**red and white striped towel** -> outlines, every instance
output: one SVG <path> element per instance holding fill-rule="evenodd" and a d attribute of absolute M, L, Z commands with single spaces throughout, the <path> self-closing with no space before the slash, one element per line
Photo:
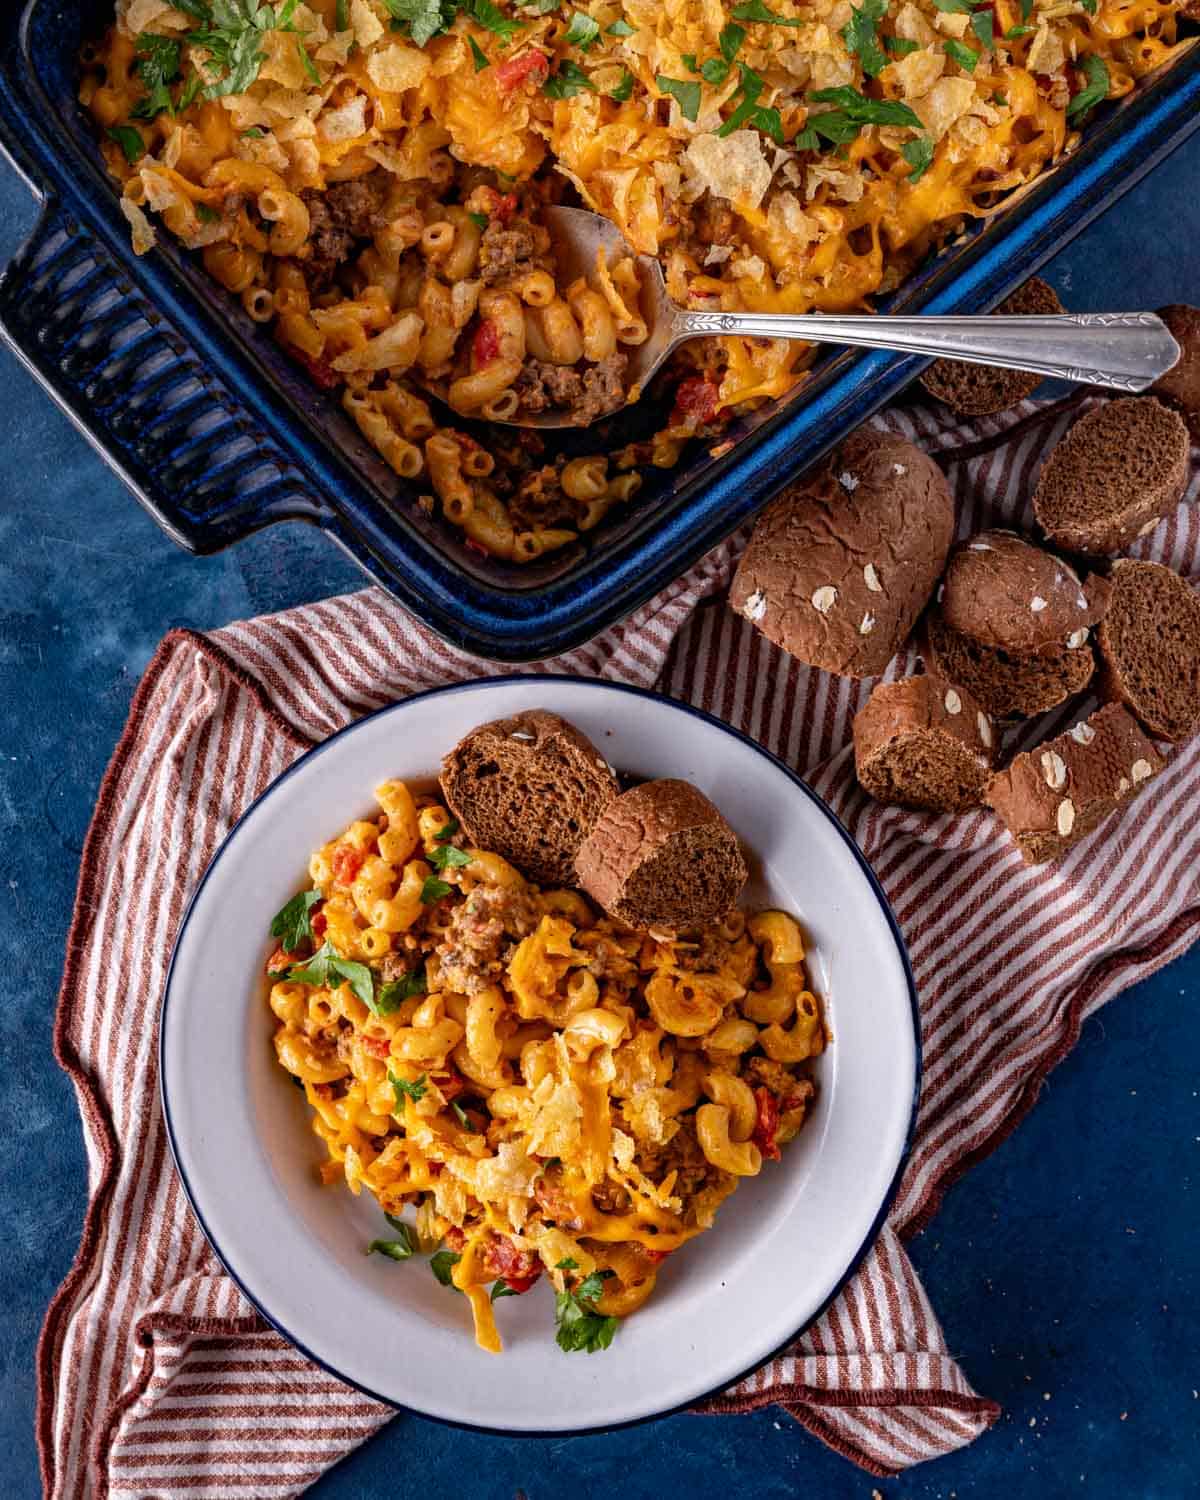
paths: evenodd
<path fill-rule="evenodd" d="M 49 1310 L 38 1353 L 38 1434 L 47 1493 L 54 1500 L 294 1496 L 392 1413 L 316 1368 L 265 1326 L 224 1274 L 190 1214 L 170 1161 L 156 1090 L 156 1016 L 170 951 L 184 905 L 221 838 L 247 806 L 300 753 L 361 713 L 433 685 L 494 670 L 438 642 L 375 590 L 198 635 L 179 631 L 165 639 L 146 673 L 103 786 L 85 852 L 56 1025 L 57 1054 L 77 1087 L 88 1150 L 90 1200 L 78 1258 Z M 1187 947 L 1200 925 L 1200 741 L 1181 748 L 1141 800 L 1055 866 L 1028 869 L 988 813 L 936 818 L 878 806 L 861 794 L 853 775 L 849 725 L 867 689 L 792 662 L 727 610 L 721 598 L 741 539 L 735 537 L 624 624 L 543 669 L 649 684 L 722 715 L 801 769 L 853 832 L 883 882 L 907 939 L 919 989 L 926 1065 L 916 1145 L 888 1225 L 851 1283 L 793 1349 L 703 1409 L 727 1413 L 778 1401 L 805 1427 L 872 1472 L 885 1475 L 970 1442 L 996 1419 L 998 1408 L 976 1395 L 951 1356 L 901 1241 L 931 1218 L 947 1185 L 999 1142 L 1033 1103 L 1044 1076 L 1072 1045 L 1085 1015 Z M 1028 404 L 1019 417 L 957 429 L 916 408 L 880 420 L 934 452 L 952 453 L 962 532 L 998 522 L 1031 526 L 1028 496 L 1038 458 L 1064 431 L 1072 412 Z M 1200 509 L 1186 507 L 1137 549 L 1195 575 L 1200 561 Z"/>

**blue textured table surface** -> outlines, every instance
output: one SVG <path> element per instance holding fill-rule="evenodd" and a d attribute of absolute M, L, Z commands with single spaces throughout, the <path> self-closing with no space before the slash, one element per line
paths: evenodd
<path fill-rule="evenodd" d="M 790 1497 L 971 1497 L 1070 1495 L 1175 1500 L 1200 1486 L 1200 1279 L 1192 1173 L 1199 1149 L 1200 950 L 1124 995 L 1092 1021 L 1021 1130 L 950 1193 L 938 1220 L 911 1248 L 956 1353 L 976 1387 L 1006 1408 L 999 1426 L 969 1449 L 892 1481 L 872 1481 L 773 1410 L 742 1418 L 677 1417 L 606 1437 L 514 1441 L 463 1433 L 405 1415 L 311 1491 L 323 1500 L 357 1500 L 414 1490 L 486 1500 L 524 1493 L 532 1500 L 673 1494 L 725 1500 L 733 1488 L 762 1500 Z M 46 1303 L 71 1262 L 85 1205 L 85 1161 L 73 1091 L 50 1057 L 51 1022 L 83 838 L 98 786 L 138 677 L 162 634 L 176 624 L 202 629 L 356 587 L 360 577 L 332 546 L 300 526 L 277 529 L 214 559 L 192 560 L 169 544 L 12 358 L 0 352 L 0 700 L 0 818 L 7 880 L 0 909 L 0 1070 L 0 1203 L 4 1204 L 4 1292 L 0 1304 L 0 1497 L 36 1496 L 33 1350 Z M 1048 274 L 1076 311 L 1200 300 L 1200 136 L 1055 259 Z M 7 260 L 33 219 L 22 185 L 0 167 L 0 261 Z"/>

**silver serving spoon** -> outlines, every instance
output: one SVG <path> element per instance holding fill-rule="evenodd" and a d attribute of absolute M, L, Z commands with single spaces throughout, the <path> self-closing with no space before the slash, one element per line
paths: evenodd
<path fill-rule="evenodd" d="M 1144 391 L 1180 359 L 1180 348 L 1157 315 L 1141 312 L 1027 316 L 903 316 L 733 313 L 684 310 L 669 298 L 660 262 L 651 256 L 636 256 L 642 284 L 642 309 L 650 333 L 642 345 L 622 346 L 627 355 L 626 389 L 640 392 L 669 355 L 680 343 L 697 337 L 739 335 L 876 348 L 1022 370 L 1134 394 Z M 594 275 L 599 251 L 610 265 L 632 254 L 618 228 L 602 215 L 578 208 L 550 206 L 543 215 L 553 243 L 560 284 Z M 507 425 L 548 428 L 584 426 L 563 410 L 524 415 L 518 410 Z"/>

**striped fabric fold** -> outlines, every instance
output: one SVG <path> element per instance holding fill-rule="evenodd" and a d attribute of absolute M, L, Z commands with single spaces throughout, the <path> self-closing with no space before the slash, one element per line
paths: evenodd
<path fill-rule="evenodd" d="M 313 1365 L 265 1325 L 223 1272 L 190 1212 L 170 1160 L 156 1086 L 157 1013 L 171 947 L 188 897 L 230 825 L 296 756 L 363 713 L 426 688 L 498 670 L 437 641 L 380 591 L 374 590 L 199 634 L 168 635 L 147 670 L 105 779 L 85 848 L 56 1022 L 56 1054 L 77 1088 L 88 1154 L 89 1200 L 78 1257 L 48 1311 L 38 1351 L 38 1436 L 46 1495 L 53 1500 L 199 1500 L 243 1494 L 264 1500 L 295 1496 L 394 1414 Z M 780 1357 L 701 1409 L 719 1415 L 779 1402 L 805 1428 L 873 1474 L 888 1475 L 971 1442 L 998 1417 L 998 1407 L 975 1393 L 951 1354 L 901 1241 L 929 1221 L 948 1185 L 997 1145 L 1031 1106 L 1048 1071 L 1069 1051 L 1087 1014 L 1188 947 L 1200 921 L 1200 744 L 1181 746 L 1147 794 L 1054 866 L 1028 869 L 988 813 L 937 817 L 881 807 L 865 797 L 854 779 L 849 726 L 869 687 L 811 670 L 783 655 L 727 609 L 723 597 L 744 534 L 730 540 L 664 593 L 587 646 L 538 668 L 652 686 L 720 715 L 799 769 L 849 828 L 881 879 L 908 942 L 920 997 L 925 1069 L 916 1143 L 888 1222 L 855 1275 L 812 1327 Z M 1032 525 L 1029 500 L 1038 462 L 1079 410 L 1079 398 L 960 428 L 917 406 L 878 419 L 941 457 L 957 493 L 961 533 L 992 524 Z M 1200 519 L 1186 506 L 1135 549 L 1195 577 L 1200 565 Z M 1027 742 L 1070 722 L 1063 712 L 1023 732 Z M 914 658 L 900 656 L 888 676 L 912 670 Z"/>

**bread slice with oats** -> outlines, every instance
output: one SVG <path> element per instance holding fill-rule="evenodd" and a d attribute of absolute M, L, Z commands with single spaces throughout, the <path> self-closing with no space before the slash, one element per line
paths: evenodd
<path fill-rule="evenodd" d="M 1015 757 L 1011 764 L 992 778 L 985 799 L 1001 818 L 1029 864 L 1051 861 L 1100 825 L 1135 795 L 1162 769 L 1164 763 L 1158 751 L 1123 705 L 1109 703 L 1062 735 Z"/>
<path fill-rule="evenodd" d="M 982 416 L 1003 412 L 1028 397 L 1044 380 L 1044 376 L 1028 372 L 974 364 L 948 359 L 937 359 L 920 376 L 920 382 L 930 394 L 959 414 L 967 416 Z M 999 315 L 1061 315 L 1065 310 L 1053 287 L 1036 275 L 1025 282 L 994 310 Z"/>
<path fill-rule="evenodd" d="M 1097 634 L 1101 660 L 1100 691 L 1103 698 L 1124 703 L 1148 732 L 1157 738 L 1178 742 L 1191 736 L 1200 726 L 1200 595 L 1185 578 L 1162 564 L 1121 558 L 1114 564 L 1111 577 L 1109 610 Z"/>
<path fill-rule="evenodd" d="M 574 884 L 575 854 L 607 805 L 620 794 L 616 777 L 599 751 L 579 730 L 556 714 L 539 709 L 483 724 L 464 737 L 444 759 L 440 780 L 446 803 L 474 845 L 501 854 L 530 879 L 541 884 Z"/>
<path fill-rule="evenodd" d="M 925 675 L 877 685 L 866 705 L 856 715 L 853 727 L 856 772 L 861 786 L 878 802 L 926 811 L 959 812 L 981 804 L 994 762 L 995 733 L 991 720 L 969 693 L 937 677 Z"/>

